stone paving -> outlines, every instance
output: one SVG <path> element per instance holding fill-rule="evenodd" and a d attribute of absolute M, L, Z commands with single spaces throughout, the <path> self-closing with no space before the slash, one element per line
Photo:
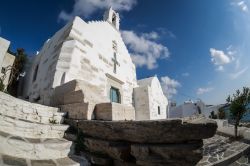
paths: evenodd
<path fill-rule="evenodd" d="M 228 166 L 250 166 L 250 154 L 246 155 L 243 156 L 233 163 Z"/>
<path fill-rule="evenodd" d="M 229 163 L 233 163 L 238 157 L 236 156 L 243 155 L 240 153 L 242 153 L 249 149 L 249 145 L 245 143 L 237 141 L 232 141 L 227 137 L 222 136 L 218 135 L 215 135 L 214 137 L 207 139 L 204 140 L 203 153 L 203 159 L 196 165 L 199 166 L 207 166 L 214 165 L 220 163 L 224 163 L 224 165 L 229 165 Z M 234 163 L 240 163 L 248 165 L 248 159 L 246 162 L 246 159 L 242 157 L 237 161 Z"/>

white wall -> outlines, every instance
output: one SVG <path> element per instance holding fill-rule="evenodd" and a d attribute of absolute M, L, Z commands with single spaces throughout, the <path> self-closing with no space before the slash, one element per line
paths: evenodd
<path fill-rule="evenodd" d="M 164 94 L 163 93 L 160 83 L 157 77 L 154 77 L 151 84 L 150 93 L 149 98 L 150 96 L 150 119 L 166 119 L 166 115 L 167 109 L 168 101 Z M 158 105 L 160 108 L 160 115 L 158 112 Z"/>
<path fill-rule="evenodd" d="M 2 67 L 3 68 L 4 68 L 8 67 L 13 66 L 14 60 L 15 60 L 15 56 L 12 55 L 8 53 L 6 53 L 3 60 Z M 4 80 L 4 82 L 3 82 L 6 87 L 5 87 L 6 89 L 9 82 L 9 78 L 11 73 L 11 70 L 7 70 L 6 72 L 6 76 Z M 0 77 L 2 77 L 2 75 L 4 74 L 0 73 Z"/>
<path fill-rule="evenodd" d="M 0 38 L 0 70 L 2 68 L 2 64 L 4 59 L 4 57 L 9 47 L 10 43 L 11 42 L 1 37 Z"/>
<path fill-rule="evenodd" d="M 171 107 L 169 110 L 169 118 L 182 118 L 192 116 L 196 114 L 199 114 L 198 108 L 197 106 L 201 107 L 200 108 L 201 113 L 203 113 L 205 108 L 205 104 L 201 101 L 198 101 L 194 103 L 193 102 L 183 103 L 183 104 L 176 107 Z"/>
<path fill-rule="evenodd" d="M 141 87 L 136 87 L 134 90 L 134 102 L 135 110 L 136 120 L 146 120 L 150 119 L 150 108 L 149 95 L 150 87 L 148 86 L 139 86 Z"/>
<path fill-rule="evenodd" d="M 152 77 L 148 79 L 138 80 L 139 87 L 135 88 L 134 91 L 135 106 L 136 114 L 136 120 L 143 120 L 166 119 L 166 115 L 167 111 L 168 101 L 164 94 L 163 93 L 160 83 L 157 77 Z M 158 105 L 160 108 L 160 115 L 158 112 Z"/>
<path fill-rule="evenodd" d="M 132 62 L 131 58 L 119 32 L 109 23 L 105 21 L 94 21 L 87 23 L 82 20 L 77 16 L 73 21 L 69 23 L 52 37 L 49 41 L 45 43 L 42 49 L 35 60 L 30 77 L 29 92 L 30 100 L 34 100 L 39 95 L 41 100 L 38 102 L 45 104 L 49 104 L 49 101 L 53 88 L 74 79 L 79 79 L 99 87 L 102 91 L 101 95 L 109 99 L 109 87 L 107 74 L 121 82 L 122 103 L 126 105 L 132 106 L 132 98 L 133 88 L 137 86 L 136 77 L 135 66 Z M 117 67 L 117 73 L 113 73 L 113 62 L 112 60 L 114 52 L 112 45 L 113 41 L 116 41 L 117 45 L 117 59 L 119 63 Z M 39 63 L 39 67 L 36 81 L 32 81 L 35 69 Z"/>

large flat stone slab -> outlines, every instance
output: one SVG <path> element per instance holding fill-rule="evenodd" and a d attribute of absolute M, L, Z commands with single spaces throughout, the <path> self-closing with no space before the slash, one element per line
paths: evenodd
<path fill-rule="evenodd" d="M 133 107 L 124 105 L 123 104 L 115 103 L 101 103 L 96 105 L 94 113 L 95 115 L 95 119 L 100 120 L 135 120 L 135 111 Z"/>
<path fill-rule="evenodd" d="M 179 118 L 175 120 L 162 120 L 140 121 L 112 121 L 88 120 L 74 121 L 70 120 L 66 120 L 66 122 L 74 126 L 79 128 L 84 134 L 89 136 L 101 139 L 113 141 L 125 141 L 141 143 L 179 143 L 184 141 L 195 140 L 199 140 L 212 137 L 215 133 L 217 128 L 216 122 L 209 120 L 204 119 L 194 123 L 190 122 L 183 123 Z"/>

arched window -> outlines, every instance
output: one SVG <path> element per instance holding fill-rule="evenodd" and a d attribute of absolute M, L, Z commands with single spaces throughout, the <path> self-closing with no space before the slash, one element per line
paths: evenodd
<path fill-rule="evenodd" d="M 36 65 L 33 77 L 33 82 L 36 81 L 38 71 L 39 65 Z"/>
<path fill-rule="evenodd" d="M 160 106 L 158 106 L 158 115 L 162 114 L 161 113 Z"/>

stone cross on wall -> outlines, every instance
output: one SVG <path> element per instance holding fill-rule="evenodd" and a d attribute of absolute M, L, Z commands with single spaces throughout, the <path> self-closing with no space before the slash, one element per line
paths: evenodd
<path fill-rule="evenodd" d="M 112 58 L 112 60 L 114 63 L 114 67 L 113 72 L 116 73 L 116 65 L 120 66 L 119 62 L 117 61 L 117 57 L 115 51 L 114 53 L 114 58 Z"/>

